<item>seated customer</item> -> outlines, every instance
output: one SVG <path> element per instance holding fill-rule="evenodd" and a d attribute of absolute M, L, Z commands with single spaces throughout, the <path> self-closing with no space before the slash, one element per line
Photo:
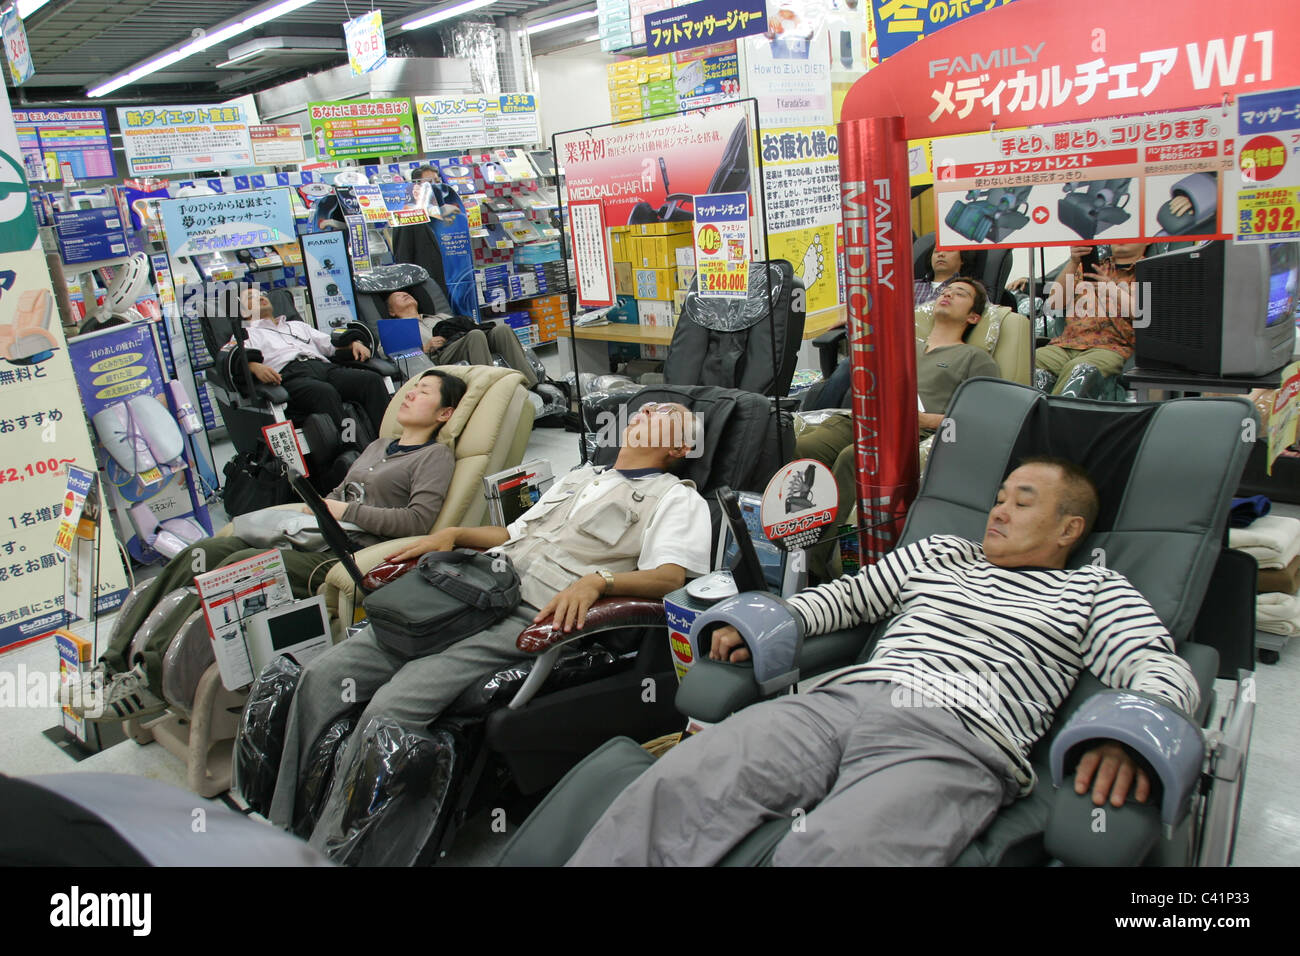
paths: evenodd
<path fill-rule="evenodd" d="M 980 281 L 960 277 L 949 280 L 934 305 L 932 329 L 924 342 L 917 341 L 917 374 L 918 396 L 924 411 L 919 415 L 920 441 L 929 437 L 942 425 L 943 413 L 958 385 L 967 379 L 979 376 L 999 377 L 1001 373 L 996 363 L 984 349 L 967 344 L 969 333 L 982 318 L 986 301 L 984 289 Z M 839 522 L 846 520 L 856 500 L 856 466 L 852 419 L 848 408 L 833 414 L 822 424 L 808 428 L 796 440 L 795 458 L 811 458 L 829 466 L 835 477 L 838 492 Z M 834 576 L 834 542 L 824 542 L 808 550 L 809 570 L 822 580 Z M 833 525 L 826 530 L 827 537 L 836 533 Z"/>
<path fill-rule="evenodd" d="M 388 314 L 394 318 L 417 318 L 421 320 L 425 353 L 435 362 L 446 365 L 464 362 L 473 365 L 493 365 L 491 352 L 495 351 L 503 357 L 509 367 L 524 375 L 526 385 L 530 390 L 538 384 L 537 376 L 515 332 L 503 324 L 495 324 L 485 332 L 475 321 L 465 316 L 443 315 L 425 316 L 420 314 L 417 300 L 407 291 L 395 291 L 387 297 Z"/>
<path fill-rule="evenodd" d="M 1102 263 L 1095 272 L 1085 272 L 1082 260 L 1093 250 L 1090 246 L 1071 246 L 1070 259 L 1050 288 L 1048 303 L 1064 311 L 1066 323 L 1063 333 L 1035 352 L 1035 385 L 1054 394 L 1082 394 L 1087 390 L 1086 377 L 1114 377 L 1122 371 L 1125 361 L 1134 353 L 1135 339 L 1133 320 L 1135 314 L 1136 264 L 1146 255 L 1146 243 L 1115 244 L 1112 258 Z"/>
<path fill-rule="evenodd" d="M 327 413 L 341 431 L 345 417 L 343 400 L 360 403 L 377 432 L 391 397 L 382 374 L 372 369 L 340 366 L 331 360 L 340 358 L 362 362 L 370 358 L 370 351 L 359 341 L 336 351 L 327 334 L 302 321 L 289 321 L 282 315 L 275 315 L 271 300 L 265 295 L 249 290 L 242 300 L 246 323 L 249 372 L 262 383 L 282 385 L 289 394 L 288 414 L 294 421 L 314 412 Z"/>
<path fill-rule="evenodd" d="M 477 678 L 527 657 L 515 647 L 518 634 L 532 624 L 549 620 L 564 631 L 581 629 L 592 604 L 604 595 L 660 598 L 709 568 L 710 525 L 707 506 L 690 482 L 678 480 L 670 471 L 686 456 L 697 439 L 695 418 L 681 405 L 661 404 L 644 407 L 629 420 L 613 468 L 580 467 L 562 478 L 510 527 L 448 528 L 431 535 L 392 556 L 400 561 L 459 547 L 486 549 L 509 558 L 520 576 L 522 604 L 497 623 L 434 654 L 409 660 L 389 650 L 367 628 L 304 666 L 291 705 L 269 818 L 280 827 L 294 826 L 299 774 L 321 732 L 358 702 L 370 700 L 336 765 L 338 769 L 311 842 L 327 853 L 347 844 L 347 834 L 330 832 L 331 806 L 347 799 L 349 780 L 367 767 L 367 729 L 383 718 L 391 718 L 412 733 L 426 727 Z M 353 682 L 351 700 L 344 700 L 338 690 L 345 679 Z"/>
<path fill-rule="evenodd" d="M 959 275 L 967 277 L 975 259 L 974 252 L 935 249 L 931 254 L 929 272 L 918 277 L 915 283 L 915 305 L 919 307 L 936 299 L 951 280 Z M 848 403 L 851 368 L 851 363 L 847 357 L 841 360 L 816 398 L 805 406 L 806 411 L 846 407 Z M 839 319 L 831 328 L 847 325 L 847 319 Z"/>
<path fill-rule="evenodd" d="M 438 517 L 454 468 L 454 454 L 448 446 L 435 443 L 438 430 L 451 416 L 468 389 L 460 378 L 431 369 L 409 390 L 395 413 L 403 432 L 397 440 L 380 439 L 370 445 L 349 469 L 345 481 L 329 495 L 325 502 L 337 519 L 360 526 L 365 533 L 353 535 L 362 547 L 405 536 L 427 533 Z M 161 693 L 161 659 L 181 625 L 200 605 L 196 594 L 186 598 L 171 613 L 144 649 L 127 660 L 128 650 L 142 624 L 165 595 L 191 584 L 195 574 L 243 560 L 268 549 L 253 546 L 233 535 L 201 540 L 171 560 L 115 627 L 113 640 L 102 657 L 97 680 L 106 680 L 104 719 L 131 719 L 164 709 Z M 328 552 L 301 552 L 281 548 L 295 599 L 310 598 L 334 560 Z"/>
<path fill-rule="evenodd" d="M 800 823 L 775 846 L 774 865 L 945 865 L 951 863 L 1005 805 L 1033 788 L 1036 776 L 1027 756 L 1085 668 L 1108 686 L 1148 692 L 1192 713 L 1200 696 L 1191 669 L 1174 652 L 1173 640 L 1147 601 L 1117 572 L 1093 564 L 1065 571 L 1068 555 L 1086 538 L 1099 509 L 1095 486 L 1078 465 L 1058 459 L 1027 459 L 1004 480 L 988 518 L 982 546 L 954 535 L 935 535 L 900 549 L 851 577 L 799 593 L 787 602 L 797 624 L 808 637 L 891 617 L 869 660 L 842 671 L 813 691 L 753 705 L 674 747 L 621 793 L 596 824 L 570 861 L 571 865 L 714 865 L 759 824 L 803 810 Z M 1132 790 L 1138 803 L 1150 797 L 1151 781 L 1121 744 L 1108 740 L 1085 752 L 1075 774 L 1075 792 L 1120 807 Z M 710 659 L 740 661 L 749 655 L 734 627 L 713 631 Z"/>

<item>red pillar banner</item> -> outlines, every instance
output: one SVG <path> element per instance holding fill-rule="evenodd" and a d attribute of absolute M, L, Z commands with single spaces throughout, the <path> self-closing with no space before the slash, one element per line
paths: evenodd
<path fill-rule="evenodd" d="M 862 564 L 875 563 L 897 544 L 907 510 L 916 495 L 919 480 L 917 384 L 907 144 L 902 117 L 856 119 L 840 124 L 840 172 L 844 238 L 848 328 L 852 374 L 852 407 L 856 453 L 859 538 Z"/>

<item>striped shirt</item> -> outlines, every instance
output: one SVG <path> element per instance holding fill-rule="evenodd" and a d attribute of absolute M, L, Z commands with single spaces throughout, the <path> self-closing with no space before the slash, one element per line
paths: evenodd
<path fill-rule="evenodd" d="M 980 545 L 956 536 L 936 535 L 895 551 L 857 574 L 805 591 L 789 599 L 809 636 L 893 617 L 868 661 L 839 671 L 830 683 L 885 681 L 895 683 L 894 702 L 900 706 L 943 706 L 978 737 L 998 747 L 1009 759 L 1026 794 L 1034 786 L 1034 772 L 1027 756 L 1085 667 L 1107 686 L 1138 690 L 1160 696 L 1191 714 L 1200 696 L 1189 666 L 1175 654 L 1172 639 L 1148 602 L 1121 574 L 1095 565 L 1069 570 L 1033 568 L 1005 569 L 989 564 Z"/>

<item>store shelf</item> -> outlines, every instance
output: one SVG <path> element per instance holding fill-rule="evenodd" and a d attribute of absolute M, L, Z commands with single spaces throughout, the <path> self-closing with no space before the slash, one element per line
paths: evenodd
<path fill-rule="evenodd" d="M 635 324 L 610 323 L 605 325 L 575 329 L 572 337 L 579 340 L 602 341 L 619 343 L 653 345 L 669 345 L 673 337 L 674 326 L 644 326 Z M 570 331 L 566 328 L 561 331 L 561 335 L 566 338 L 570 337 Z"/>

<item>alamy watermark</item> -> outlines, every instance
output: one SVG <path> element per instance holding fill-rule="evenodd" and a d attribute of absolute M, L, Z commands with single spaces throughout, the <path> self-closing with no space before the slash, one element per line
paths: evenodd
<path fill-rule="evenodd" d="M 1002 679 L 993 671 L 961 672 L 937 672 L 914 664 L 906 675 L 896 676 L 890 704 L 897 708 L 953 708 L 976 714 L 987 719 L 993 719 L 1002 708 Z"/>
<path fill-rule="evenodd" d="M 1077 279 L 1073 273 L 1066 275 L 1053 286 L 1044 304 L 1049 309 L 1068 318 L 1083 317 L 1105 317 L 1129 319 L 1134 329 L 1148 328 L 1150 324 L 1151 300 L 1151 284 L 1147 282 L 1127 281 L 1099 281 L 1087 279 Z"/>
<path fill-rule="evenodd" d="M 105 713 L 105 687 L 102 672 L 92 671 L 83 675 L 72 675 L 66 682 L 58 670 L 28 670 L 24 664 L 19 664 L 14 671 L 0 671 L 0 709 L 46 709 L 66 706 L 85 718 L 96 719 Z"/>

